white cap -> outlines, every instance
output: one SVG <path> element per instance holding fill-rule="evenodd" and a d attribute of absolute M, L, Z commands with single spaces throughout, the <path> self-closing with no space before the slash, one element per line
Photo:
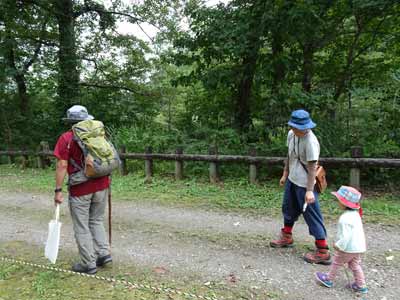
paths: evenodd
<path fill-rule="evenodd" d="M 86 107 L 79 105 L 75 105 L 68 109 L 66 115 L 68 116 L 65 118 L 63 118 L 63 120 L 68 121 L 79 121 L 88 120 L 92 120 L 95 118 L 91 115 L 89 115 L 87 110 Z"/>

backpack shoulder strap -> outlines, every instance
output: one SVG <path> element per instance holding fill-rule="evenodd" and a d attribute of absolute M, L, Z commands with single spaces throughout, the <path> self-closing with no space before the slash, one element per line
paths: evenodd
<path fill-rule="evenodd" d="M 297 152 L 296 154 L 295 147 L 295 141 L 294 144 L 294 151 L 297 156 L 296 158 L 300 163 L 303 168 L 308 175 L 308 171 L 306 165 L 302 162 L 300 158 L 299 147 L 299 141 L 301 140 L 298 140 L 298 143 Z M 316 165 L 318 166 L 318 161 L 316 161 Z M 294 142 L 294 139 L 293 140 Z"/>
<path fill-rule="evenodd" d="M 72 164 L 74 168 L 78 169 L 80 171 L 84 170 L 83 169 L 82 167 L 78 165 L 74 159 L 70 158 L 69 160 L 69 164 L 70 163 Z"/>
<path fill-rule="evenodd" d="M 71 140 L 69 142 L 67 146 L 68 150 L 68 152 L 70 151 L 72 142 L 74 141 L 78 145 L 82 152 L 85 157 L 85 153 L 86 149 L 83 149 L 85 148 L 81 146 L 80 141 L 75 135 L 73 131 L 73 136 Z M 74 168 L 80 171 L 84 170 L 83 169 L 74 159 L 70 157 L 68 161 Z M 81 162 L 84 163 L 84 162 L 85 161 Z"/>

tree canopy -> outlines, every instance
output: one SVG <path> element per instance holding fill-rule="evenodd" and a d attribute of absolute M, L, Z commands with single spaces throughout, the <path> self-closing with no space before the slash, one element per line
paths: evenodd
<path fill-rule="evenodd" d="M 3 0 L 0 15 L 0 140 L 4 148 L 35 147 L 42 139 L 53 143 L 64 128 L 60 118 L 71 104 L 85 104 L 91 113 L 108 125 L 110 133 L 117 142 L 127 144 L 132 151 L 143 151 L 140 147 L 150 143 L 161 151 L 169 151 L 180 143 L 193 151 L 203 151 L 209 143 L 218 144 L 223 151 L 241 154 L 246 146 L 253 145 L 266 154 L 282 154 L 285 146 L 286 123 L 291 110 L 301 108 L 309 110 L 316 121 L 324 155 L 346 155 L 351 145 L 363 145 L 368 156 L 400 157 L 400 4 L 394 0 L 362 0 L 343 1 L 234 0 L 209 7 L 202 0 L 138 1 L 133 4 L 124 1 L 66 0 Z M 142 39 L 135 31 L 123 35 L 119 30 L 121 24 L 130 24 L 149 37 Z M 158 33 L 154 36 L 144 29 L 146 24 Z"/>

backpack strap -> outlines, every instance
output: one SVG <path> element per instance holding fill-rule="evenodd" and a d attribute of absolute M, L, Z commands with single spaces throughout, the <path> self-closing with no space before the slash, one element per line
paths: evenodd
<path fill-rule="evenodd" d="M 69 160 L 69 164 L 70 162 L 76 170 L 77 168 L 79 171 L 83 171 L 83 168 L 76 163 L 74 159 L 70 158 Z"/>
<path fill-rule="evenodd" d="M 68 152 L 69 152 L 71 148 L 71 144 L 74 140 L 77 143 L 83 154 L 84 150 L 81 146 L 80 142 L 79 144 L 79 139 L 76 138 L 74 134 L 73 137 L 69 142 L 67 146 Z M 79 165 L 74 159 L 70 158 L 69 158 L 68 162 L 76 169 L 79 171 L 83 171 L 85 169 Z"/>
<path fill-rule="evenodd" d="M 308 172 L 307 168 L 303 162 L 302 162 L 300 158 L 299 145 L 299 141 L 300 141 L 298 137 L 297 149 L 297 153 L 296 154 L 295 145 L 295 135 L 293 138 L 293 142 L 294 146 L 293 144 L 294 153 L 295 153 L 297 157 L 296 157 L 307 174 L 308 174 Z M 317 166 L 318 165 L 318 161 L 316 161 Z"/>

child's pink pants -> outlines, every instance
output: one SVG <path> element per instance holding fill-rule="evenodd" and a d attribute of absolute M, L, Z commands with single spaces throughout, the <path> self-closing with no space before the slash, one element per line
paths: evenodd
<path fill-rule="evenodd" d="M 328 274 L 328 279 L 332 281 L 334 280 L 340 267 L 345 266 L 343 265 L 348 264 L 348 267 L 352 270 L 354 277 L 357 286 L 361 287 L 365 285 L 365 279 L 363 271 L 361 267 L 361 253 L 348 253 L 341 251 L 336 250 L 330 270 Z"/>

